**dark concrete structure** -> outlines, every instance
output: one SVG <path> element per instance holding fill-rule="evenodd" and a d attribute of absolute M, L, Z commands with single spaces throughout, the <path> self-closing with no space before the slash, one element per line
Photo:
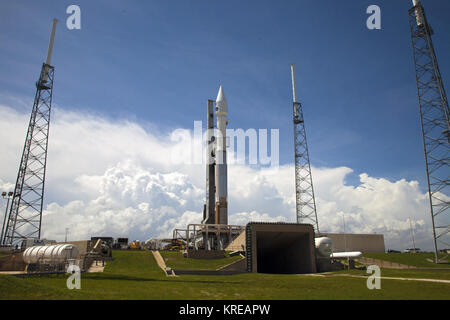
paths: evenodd
<path fill-rule="evenodd" d="M 25 270 L 26 264 L 23 260 L 23 254 L 24 253 L 21 252 L 17 253 L 12 253 L 11 255 L 5 256 L 0 258 L 0 271 L 21 271 Z"/>
<path fill-rule="evenodd" d="M 316 273 L 316 264 L 314 238 L 314 230 L 312 224 L 282 223 L 270 223 L 252 222 L 246 225 L 246 253 L 247 271 L 252 272 L 282 274 L 291 274 L 312 273 Z"/>
<path fill-rule="evenodd" d="M 224 258 L 225 256 L 225 251 L 223 250 L 196 250 L 188 249 L 187 252 L 187 256 L 188 258 L 197 259 L 215 259 Z"/>

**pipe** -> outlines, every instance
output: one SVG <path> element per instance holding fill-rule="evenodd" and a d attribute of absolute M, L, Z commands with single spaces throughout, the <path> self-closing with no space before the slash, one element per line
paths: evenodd
<path fill-rule="evenodd" d="M 332 259 L 357 259 L 363 257 L 362 252 L 356 251 L 352 252 L 340 252 L 332 253 L 331 256 Z"/>

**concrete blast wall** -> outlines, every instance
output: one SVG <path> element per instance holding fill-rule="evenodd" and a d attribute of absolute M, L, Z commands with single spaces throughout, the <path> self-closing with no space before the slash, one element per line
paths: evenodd
<path fill-rule="evenodd" d="M 314 231 L 312 225 L 308 224 L 266 223 L 249 223 L 246 228 L 246 250 L 247 272 L 286 274 L 312 273 L 316 272 L 314 237 Z"/>
<path fill-rule="evenodd" d="M 377 252 L 385 252 L 384 236 L 381 234 L 355 234 L 333 233 L 325 233 L 320 235 L 331 238 L 333 242 L 333 252 L 356 251 L 360 251 L 364 253 Z"/>

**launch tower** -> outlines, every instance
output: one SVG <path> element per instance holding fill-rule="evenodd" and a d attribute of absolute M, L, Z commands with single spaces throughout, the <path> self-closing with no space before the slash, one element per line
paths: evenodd
<path fill-rule="evenodd" d="M 14 245 L 19 243 L 19 241 L 29 238 L 39 239 L 41 235 L 41 228 L 45 178 L 46 174 L 47 152 L 52 97 L 54 74 L 54 68 L 51 64 L 51 58 L 57 20 L 54 18 L 48 51 L 46 63 L 43 63 L 39 79 L 36 84 L 36 93 L 20 164 L 17 178 L 5 230 L 4 236 L 1 240 L 1 244 L 6 245 Z"/>
<path fill-rule="evenodd" d="M 313 225 L 316 233 L 319 233 L 319 229 L 313 185 L 309 155 L 302 106 L 297 100 L 296 89 L 294 64 L 291 65 L 291 70 L 293 93 L 293 113 L 294 135 L 295 165 L 295 179 L 296 201 L 296 215 L 297 223 L 309 223 Z"/>
<path fill-rule="evenodd" d="M 409 10 L 409 19 L 413 51 L 422 132 L 428 188 L 436 264 L 438 260 L 439 249 L 448 249 L 450 245 L 449 235 L 450 221 L 450 204 L 449 200 L 450 192 L 450 115 L 448 102 L 432 41 L 433 30 L 428 23 L 423 6 L 418 0 L 413 0 L 414 7 Z"/>

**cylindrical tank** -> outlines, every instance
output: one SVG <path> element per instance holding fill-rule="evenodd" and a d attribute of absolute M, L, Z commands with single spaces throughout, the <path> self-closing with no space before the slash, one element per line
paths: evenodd
<path fill-rule="evenodd" d="M 64 262 L 69 259 L 76 259 L 78 255 L 78 251 L 77 247 L 71 244 L 59 244 L 61 245 L 37 246 L 31 247 L 26 249 L 23 254 L 23 258 L 24 262 L 28 264 L 33 263 L 44 262 L 51 263 L 60 262 Z"/>
<path fill-rule="evenodd" d="M 315 242 L 316 252 L 319 258 L 330 258 L 333 248 L 333 243 L 331 238 L 325 237 L 317 237 L 319 238 L 315 238 Z"/>

